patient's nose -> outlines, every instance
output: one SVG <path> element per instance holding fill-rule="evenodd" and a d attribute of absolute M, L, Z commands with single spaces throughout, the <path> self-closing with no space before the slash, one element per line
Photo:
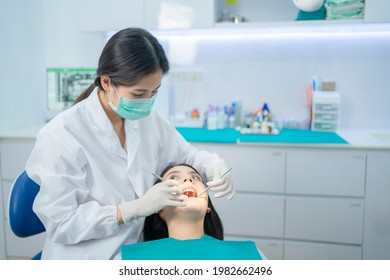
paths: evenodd
<path fill-rule="evenodd" d="M 185 177 L 183 182 L 191 182 L 192 184 L 193 180 L 192 177 L 188 176 L 189 177 Z"/>

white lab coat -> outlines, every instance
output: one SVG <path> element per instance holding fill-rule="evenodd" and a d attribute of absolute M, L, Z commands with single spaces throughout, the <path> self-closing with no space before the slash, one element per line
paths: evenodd
<path fill-rule="evenodd" d="M 126 144 L 124 151 L 111 124 L 100 103 L 96 90 L 85 100 L 58 115 L 41 129 L 37 136 L 36 143 L 26 165 L 27 174 L 42 187 L 35 200 L 33 208 L 46 228 L 47 236 L 42 255 L 42 259 L 107 259 L 118 258 L 120 245 L 138 242 L 143 228 L 143 219 L 135 220 L 129 225 L 118 225 L 116 206 L 124 201 L 132 200 L 143 196 L 156 179 L 142 169 L 159 173 L 171 162 L 185 162 L 192 165 L 207 176 L 211 175 L 211 166 L 223 162 L 217 155 L 197 150 L 182 138 L 171 123 L 153 110 L 149 116 L 137 121 L 125 121 Z"/>

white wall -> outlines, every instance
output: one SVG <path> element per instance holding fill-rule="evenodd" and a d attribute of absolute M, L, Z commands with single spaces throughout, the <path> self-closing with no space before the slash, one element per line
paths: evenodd
<path fill-rule="evenodd" d="M 192 87 L 190 106 L 206 108 L 209 103 L 220 105 L 228 105 L 238 97 L 242 97 L 245 110 L 254 110 L 267 102 L 275 117 L 293 118 L 305 118 L 307 114 L 305 87 L 314 75 L 319 75 L 324 80 L 335 81 L 342 97 L 341 110 L 341 128 L 390 129 L 390 90 L 388 85 L 390 74 L 390 32 L 385 36 L 374 33 L 345 35 L 296 35 L 289 33 L 280 35 L 221 36 L 215 35 L 210 38 L 199 36 L 194 39 L 182 37 L 169 38 L 161 37 L 174 68 L 203 68 L 203 76 L 201 81 L 193 82 Z"/>
<path fill-rule="evenodd" d="M 3 0 L 0 12 L 0 34 L 1 38 L 0 53 L 0 60 L 2 64 L 0 68 L 0 80 L 2 87 L 0 91 L 0 130 L 24 126 L 32 124 L 42 123 L 46 121 L 46 67 L 96 67 L 101 49 L 103 45 L 104 35 L 99 33 L 84 33 L 80 31 L 78 5 L 77 0 Z M 87 14 L 81 16 L 92 17 L 93 15 Z"/>
<path fill-rule="evenodd" d="M 390 111 L 387 107 L 390 102 L 388 79 L 390 72 L 390 37 L 377 36 L 373 33 L 367 36 L 320 37 L 313 35 L 308 38 L 286 34 L 281 36 L 226 38 L 215 36 L 211 39 L 182 37 L 173 39 L 162 39 L 172 64 L 172 69 L 184 67 L 189 68 L 193 67 L 203 69 L 203 80 L 192 83 L 190 94 L 190 105 L 201 109 L 210 104 L 222 105 L 229 104 L 238 97 L 242 98 L 246 109 L 253 110 L 264 102 L 268 103 L 274 116 L 302 118 L 307 116 L 305 87 L 313 75 L 320 75 L 324 80 L 335 80 L 342 97 L 341 128 L 367 128 L 390 129 Z M 93 17 L 93 14 L 79 14 L 77 0 L 5 0 L 0 11 L 1 58 L 0 79 L 2 87 L 0 93 L 0 130 L 46 121 L 46 67 L 96 67 L 100 53 L 104 43 L 104 34 L 80 32 L 80 16 Z M 166 109 L 170 89 L 174 88 L 179 95 L 184 89 L 166 82 L 157 101 L 157 107 Z M 101 20 L 109 20 L 109 16 Z"/>
<path fill-rule="evenodd" d="M 0 95 L 1 100 L 0 105 L 0 129 L 4 129 L 21 126 L 34 123 L 44 118 L 44 113 L 42 103 L 44 99 L 44 94 L 45 87 L 43 82 L 44 76 L 44 62 L 43 58 L 44 50 L 42 13 L 42 2 L 39 0 L 30 1 L 26 0 L 6 0 L 2 2 L 0 13 L 0 36 L 1 40 L 0 49 L 0 59 L 1 63 L 0 72 L 0 82 L 1 86 Z"/>

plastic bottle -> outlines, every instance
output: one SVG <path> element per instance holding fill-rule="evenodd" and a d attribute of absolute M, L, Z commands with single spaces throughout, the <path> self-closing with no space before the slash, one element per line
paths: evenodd
<path fill-rule="evenodd" d="M 235 104 L 233 101 L 232 105 L 231 109 L 230 107 L 231 111 L 229 117 L 229 127 L 231 128 L 235 128 Z"/>
<path fill-rule="evenodd" d="M 209 105 L 209 108 L 207 116 L 207 129 L 212 130 L 216 130 L 218 127 L 218 120 L 216 112 L 213 106 L 211 105 Z"/>
<path fill-rule="evenodd" d="M 216 110 L 217 116 L 217 128 L 220 129 L 224 129 L 226 126 L 226 118 L 223 110 L 219 107 L 218 106 Z"/>

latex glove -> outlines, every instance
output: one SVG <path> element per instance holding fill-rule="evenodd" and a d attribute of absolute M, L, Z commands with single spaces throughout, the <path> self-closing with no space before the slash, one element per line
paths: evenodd
<path fill-rule="evenodd" d="M 217 194 L 213 196 L 217 198 L 229 195 L 228 198 L 229 200 L 233 198 L 235 194 L 235 192 L 231 175 L 231 172 L 230 172 L 221 178 L 220 178 L 228 169 L 228 167 L 224 164 L 220 164 L 216 166 L 215 166 L 212 171 L 213 176 L 212 174 L 213 181 L 208 182 L 207 185 L 210 186 L 210 189 Z"/>
<path fill-rule="evenodd" d="M 140 217 L 145 217 L 158 212 L 167 206 L 178 206 L 182 207 L 187 205 L 182 201 L 188 197 L 182 194 L 178 186 L 178 182 L 175 180 L 166 180 L 155 185 L 146 192 L 144 196 L 136 200 L 132 201 L 128 201 L 123 203 L 118 206 L 122 214 L 123 220 L 125 224 L 129 224 L 131 221 Z"/>

